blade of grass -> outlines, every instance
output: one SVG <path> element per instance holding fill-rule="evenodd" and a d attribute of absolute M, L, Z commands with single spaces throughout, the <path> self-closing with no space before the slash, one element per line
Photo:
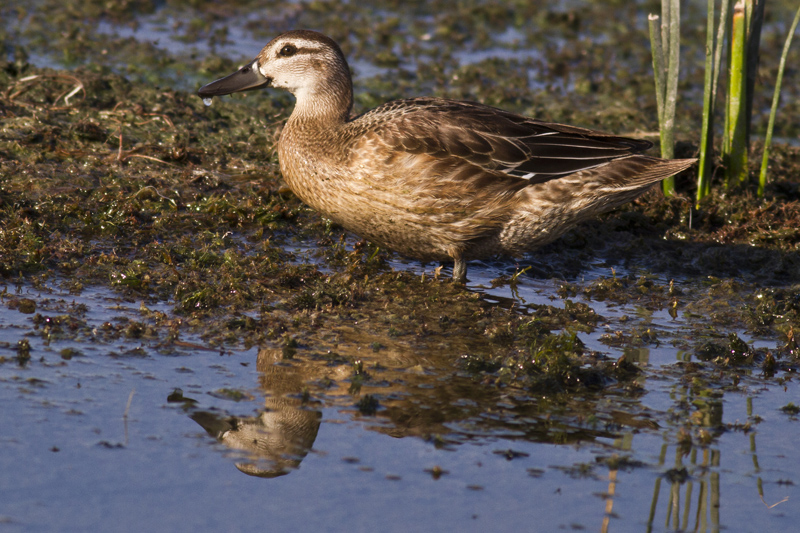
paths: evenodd
<path fill-rule="evenodd" d="M 680 0 L 670 0 L 671 5 L 670 10 L 669 31 L 670 37 L 669 42 L 665 102 L 665 121 L 668 125 L 669 137 L 665 152 L 662 147 L 662 157 L 669 159 L 674 158 L 674 121 L 677 98 L 677 92 L 679 73 L 680 51 Z"/>
<path fill-rule="evenodd" d="M 747 28 L 746 55 L 746 63 L 747 65 L 745 86 L 746 108 L 745 141 L 747 146 L 750 147 L 750 138 L 753 101 L 755 84 L 758 70 L 760 43 L 761 34 L 764 18 L 764 11 L 766 0 L 746 0 L 746 20 Z"/>
<path fill-rule="evenodd" d="M 648 18 L 650 34 L 653 65 L 659 127 L 663 122 L 664 97 L 665 91 L 665 78 L 664 57 L 661 32 L 658 15 L 650 14 Z"/>
<path fill-rule="evenodd" d="M 745 94 L 746 86 L 746 16 L 744 2 L 738 1 L 734 8 L 731 35 L 731 52 L 729 60 L 729 85 L 726 121 L 727 132 L 723 156 L 723 161 L 726 166 L 726 188 L 732 188 L 746 180 L 747 175 L 746 112 Z"/>
<path fill-rule="evenodd" d="M 696 203 L 698 206 L 702 198 L 710 194 L 710 187 L 713 153 L 713 118 L 714 102 L 712 88 L 714 77 L 714 54 L 715 50 L 714 41 L 715 0 L 708 0 L 707 7 L 707 33 L 705 57 L 704 97 L 699 159 Z"/>
<path fill-rule="evenodd" d="M 680 0 L 669 0 L 670 4 L 669 13 L 670 19 L 668 23 L 669 38 L 668 59 L 664 113 L 664 123 L 663 134 L 661 143 L 663 159 L 674 159 L 674 127 L 679 71 L 680 47 Z M 670 177 L 661 182 L 665 195 L 674 195 L 674 177 Z"/>
<path fill-rule="evenodd" d="M 659 32 L 658 23 L 659 17 L 653 14 L 649 15 L 649 23 L 659 120 L 661 154 L 664 159 L 672 159 L 674 155 L 674 125 L 679 67 L 680 49 L 680 9 L 679 0 L 662 0 L 662 12 L 663 18 Z M 674 194 L 674 177 L 669 177 L 662 182 L 662 189 L 665 195 L 670 196 Z"/>
<path fill-rule="evenodd" d="M 721 66 L 722 50 L 726 35 L 728 35 L 728 31 L 730 22 L 730 11 L 728 8 L 732 0 L 725 0 L 721 1 L 720 16 L 716 40 L 716 47 L 714 55 L 714 71 L 715 75 L 712 87 L 712 100 L 716 101 L 720 68 Z"/>
<path fill-rule="evenodd" d="M 800 18 L 800 9 L 799 7 L 792 24 L 783 49 L 776 80 L 776 84 L 772 102 L 770 115 L 766 135 L 763 155 L 759 178 L 758 196 L 763 196 L 766 183 L 769 155 L 776 113 L 779 100 L 785 64 L 789 49 Z"/>
<path fill-rule="evenodd" d="M 708 172 L 702 176 L 705 183 L 704 187 L 698 186 L 698 194 L 697 203 L 702 199 L 702 197 L 710 193 L 710 184 L 712 175 L 713 147 L 713 112 L 716 105 L 721 65 L 723 45 L 729 33 L 730 21 L 730 15 L 729 4 L 732 4 L 731 0 L 722 0 L 720 10 L 720 16 L 713 51 L 713 65 L 712 70 L 713 74 L 711 83 L 710 96 L 710 114 L 709 118 L 710 122 L 708 133 L 709 138 L 707 145 L 701 144 L 701 150 L 704 145 L 707 149 L 705 164 Z M 723 135 L 726 136 L 727 132 L 727 124 L 723 129 Z M 723 147 L 727 141 L 723 139 Z M 704 166 L 701 165 L 701 173 Z"/>

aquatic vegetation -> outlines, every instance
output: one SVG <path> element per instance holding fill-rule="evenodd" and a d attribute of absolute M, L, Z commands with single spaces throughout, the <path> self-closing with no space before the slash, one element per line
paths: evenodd
<path fill-rule="evenodd" d="M 168 17 L 189 3 L 61 4 L 37 0 L 31 6 L 0 6 L 14 24 L 0 30 L 7 55 L 0 57 L 0 309 L 15 325 L 0 342 L 1 389 L 9 400 L 5 464 L 30 466 L 31 449 L 46 468 L 4 469 L 18 506 L 29 486 L 37 502 L 69 480 L 79 451 L 93 461 L 78 482 L 117 487 L 119 507 L 156 518 L 174 515 L 174 500 L 258 528 L 266 509 L 292 527 L 289 497 L 337 510 L 303 515 L 303 527 L 328 527 L 348 504 L 331 499 L 331 479 L 363 489 L 363 513 L 416 515 L 417 506 L 395 505 L 402 497 L 431 503 L 424 527 L 442 529 L 475 522 L 473 503 L 460 519 L 459 490 L 475 498 L 482 520 L 528 526 L 530 502 L 541 501 L 534 519 L 546 529 L 595 527 L 599 519 L 689 529 L 692 521 L 730 528 L 735 510 L 779 502 L 790 492 L 796 471 L 780 449 L 796 418 L 796 392 L 800 223 L 797 147 L 775 144 L 764 198 L 715 187 L 699 211 L 680 193 L 693 192 L 691 179 L 680 177 L 673 198 L 654 194 L 577 229 L 530 257 L 475 266 L 495 280 L 454 287 L 431 265 L 406 264 L 390 253 L 356 239 L 304 207 L 281 183 L 273 144 L 292 101 L 278 94 L 243 97 L 235 105 L 206 107 L 191 94 L 200 83 L 236 68 L 241 60 L 228 44 L 239 26 L 259 42 L 294 24 L 336 35 L 354 61 L 357 113 L 391 98 L 422 94 L 471 99 L 550 120 L 651 138 L 659 122 L 640 3 L 463 4 L 349 3 L 244 2 L 196 4 L 189 17 Z M 253 422 L 276 415 L 284 403 L 319 427 L 320 410 L 327 419 L 299 477 L 265 501 L 235 490 L 244 453 L 218 440 L 218 430 L 260 428 Z M 683 59 L 675 128 L 677 157 L 694 157 L 703 73 L 701 54 Z M 798 85 L 787 67 L 775 137 L 797 136 Z M 52 512 L 10 516 L 33 529 L 48 516 L 90 520 L 83 507 L 63 493 L 43 504 Z M 791 17 L 767 9 L 763 57 L 777 58 Z M 568 502 L 574 524 L 541 511 L 576 487 L 596 496 Z M 156 469 L 190 487 L 136 485 L 152 475 L 129 476 L 128 468 Z M 163 25 L 161 44 L 126 33 L 136 25 Z M 684 24 L 684 46 L 701 51 L 704 27 Z M 754 95 L 754 125 L 764 124 L 769 103 L 761 91 Z M 766 512 L 763 524 L 790 527 L 788 513 Z M 774 80 L 778 61 L 761 60 L 761 79 Z M 125 22 L 119 35 L 95 31 L 109 20 Z M 312 445 L 305 444 L 284 454 L 297 465 Z M 685 17 L 702 21 L 701 6 L 683 4 Z M 29 66 L 25 49 L 39 65 L 44 57 L 66 69 Z M 127 5 L 153 17 L 130 21 Z M 391 495 L 389 509 L 371 497 Z"/>
<path fill-rule="evenodd" d="M 661 5 L 662 9 L 661 24 L 658 24 L 659 16 L 649 15 L 649 25 L 658 112 L 661 148 L 661 157 L 667 159 L 672 159 L 674 155 L 674 148 L 675 116 L 678 93 L 678 80 L 680 68 L 680 2 L 676 0 L 662 0 Z M 675 187 L 674 177 L 669 177 L 662 182 L 662 189 L 665 195 L 673 195 Z"/>
<path fill-rule="evenodd" d="M 722 166 L 725 176 L 725 188 L 733 188 L 746 184 L 749 176 L 748 159 L 751 146 L 750 138 L 752 129 L 756 80 L 758 76 L 762 29 L 765 19 L 765 1 L 755 0 L 743 0 L 735 3 L 731 0 L 723 0 L 716 38 L 714 37 L 715 1 L 709 0 L 707 14 L 707 31 L 703 120 L 701 129 L 700 158 L 696 199 L 697 204 L 710 193 L 711 179 L 713 171 L 714 115 L 723 44 L 727 42 L 727 90 L 721 152 Z M 759 197 L 764 196 L 771 141 L 781 89 L 785 62 L 800 15 L 799 9 L 789 30 L 777 70 L 775 87 L 767 125 L 757 192 Z"/>
<path fill-rule="evenodd" d="M 769 120 L 767 127 L 762 160 L 759 178 L 758 195 L 763 197 L 767 179 L 767 173 L 769 161 L 770 150 L 777 109 L 781 92 L 784 70 L 791 43 L 800 18 L 800 8 L 798 8 L 789 30 L 781 56 L 778 70 L 770 113 Z"/>

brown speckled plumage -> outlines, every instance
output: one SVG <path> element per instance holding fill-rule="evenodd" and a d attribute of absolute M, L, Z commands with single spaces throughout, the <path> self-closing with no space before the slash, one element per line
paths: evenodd
<path fill-rule="evenodd" d="M 229 76 L 203 87 L 198 94 L 205 98 L 266 86 L 284 88 L 297 96 L 296 106 L 281 134 L 278 148 L 281 171 L 289 187 L 306 203 L 345 228 L 384 247 L 421 260 L 455 261 L 453 279 L 466 280 L 466 261 L 496 254 L 519 255 L 553 240 L 578 223 L 636 198 L 657 182 L 689 167 L 695 160 L 665 160 L 638 154 L 652 143 L 570 126 L 540 121 L 476 103 L 426 98 L 392 101 L 352 119 L 352 83 L 348 65 L 336 42 L 317 32 L 299 30 L 285 33 L 270 41 L 252 63 Z"/>

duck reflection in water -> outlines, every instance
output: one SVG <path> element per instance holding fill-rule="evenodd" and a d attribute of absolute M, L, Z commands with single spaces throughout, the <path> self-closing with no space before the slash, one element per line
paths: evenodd
<path fill-rule="evenodd" d="M 518 401 L 511 398 L 506 390 L 492 386 L 484 386 L 455 368 L 452 351 L 442 350 L 438 341 L 423 349 L 422 344 L 407 345 L 399 343 L 371 355 L 360 348 L 375 343 L 376 337 L 353 331 L 339 331 L 336 360 L 311 354 L 297 355 L 285 361 L 283 348 L 260 349 L 257 358 L 260 383 L 266 397 L 264 411 L 255 417 L 234 417 L 220 412 L 194 411 L 190 416 L 211 435 L 237 454 L 236 468 L 250 475 L 269 478 L 285 475 L 297 468 L 314 445 L 322 419 L 321 409 L 309 404 L 303 393 L 307 389 L 318 390 L 326 406 L 338 409 L 343 416 L 361 420 L 364 429 L 397 438 L 416 437 L 437 446 L 455 446 L 484 434 L 490 439 L 502 437 L 561 445 L 621 438 L 624 428 L 647 428 L 656 431 L 659 426 L 637 401 L 626 401 L 615 407 L 608 407 L 608 394 L 581 394 L 568 400 L 546 388 L 538 390 L 537 400 L 523 394 Z M 356 396 L 365 397 L 366 391 L 354 391 L 357 376 L 363 377 L 363 383 L 380 402 L 380 412 L 365 416 L 354 403 Z M 604 413 L 605 422 L 587 426 L 586 418 L 599 412 Z M 456 352 L 467 351 L 469 344 L 451 346 Z"/>
<path fill-rule="evenodd" d="M 321 423 L 322 413 L 304 406 L 300 397 L 304 384 L 301 374 L 294 366 L 282 364 L 282 349 L 260 349 L 257 358 L 257 368 L 260 374 L 261 385 L 266 395 L 264 411 L 258 416 L 249 417 L 221 416 L 213 412 L 199 411 L 192 413 L 191 418 L 206 430 L 209 434 L 227 447 L 244 453 L 248 460 L 236 462 L 236 468 L 249 475 L 268 478 L 285 475 L 298 467 L 313 445 Z"/>

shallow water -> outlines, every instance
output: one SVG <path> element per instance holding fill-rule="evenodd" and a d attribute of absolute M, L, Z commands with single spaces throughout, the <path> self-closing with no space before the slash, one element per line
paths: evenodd
<path fill-rule="evenodd" d="M 12 359 L 18 340 L 29 341 L 31 359 L 23 366 L 7 360 L 0 374 L 2 441 L 2 517 L 5 531 L 25 531 L 250 529 L 297 530 L 537 530 L 576 529 L 627 531 L 689 529 L 732 529 L 789 530 L 797 518 L 795 481 L 800 473 L 793 443 L 800 437 L 800 423 L 778 409 L 799 397 L 796 380 L 784 384 L 745 374 L 737 388 L 704 397 L 694 395 L 674 363 L 684 358 L 665 332 L 679 334 L 682 324 L 650 317 L 663 342 L 646 350 L 641 396 L 634 400 L 610 393 L 552 400 L 521 391 L 485 388 L 458 370 L 449 354 L 419 350 L 405 341 L 389 342 L 377 353 L 369 348 L 372 339 L 354 326 L 349 339 L 330 343 L 341 356 L 357 353 L 373 379 L 360 390 L 380 400 L 375 416 L 362 414 L 349 390 L 353 383 L 351 366 L 326 359 L 324 345 L 283 360 L 280 349 L 205 349 L 201 338 L 182 338 L 166 347 L 143 339 L 103 340 L 104 322 L 139 321 L 169 307 L 148 306 L 149 312 L 102 289 L 88 289 L 76 296 L 51 287 L 46 292 L 23 285 L 10 293 L 35 301 L 40 317 L 55 317 L 83 304 L 82 334 L 65 341 L 34 326 L 34 316 L 3 306 L 0 317 L 4 338 L 0 354 Z M 705 416 L 701 424 L 718 433 L 708 447 L 681 447 L 674 437 L 685 416 Z M 518 302 L 551 301 L 555 282 L 523 280 L 518 287 Z M 634 306 L 621 306 L 602 309 L 609 324 L 581 337 L 588 345 L 607 350 L 597 339 L 620 316 L 638 314 Z M 471 271 L 474 290 L 496 272 L 479 266 Z M 735 428 L 757 417 L 761 420 L 748 432 Z M 66 347 L 80 351 L 64 360 Z M 262 447 L 241 450 L 256 439 Z"/>

